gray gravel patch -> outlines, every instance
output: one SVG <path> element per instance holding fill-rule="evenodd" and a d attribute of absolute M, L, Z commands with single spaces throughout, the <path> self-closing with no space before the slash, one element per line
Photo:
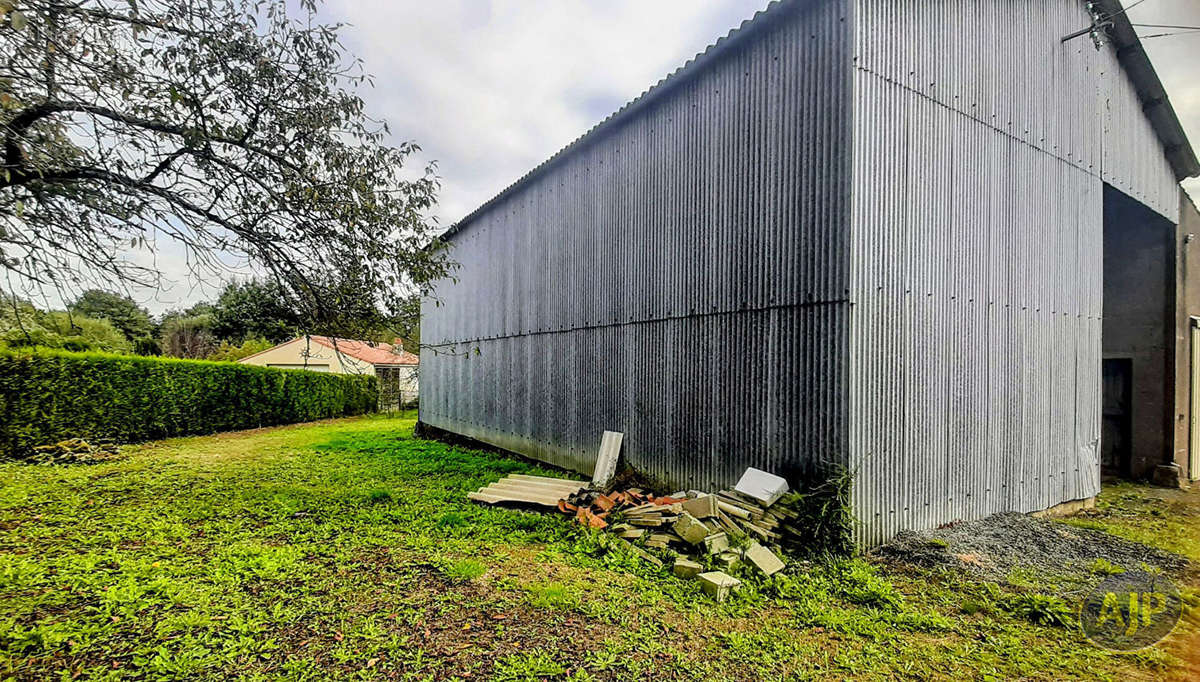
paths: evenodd
<path fill-rule="evenodd" d="M 1017 513 L 1002 513 L 977 521 L 959 523 L 933 530 L 902 532 L 889 543 L 874 550 L 873 554 L 884 559 L 926 567 L 958 569 L 985 579 L 1002 581 L 1015 569 L 1027 569 L 1034 573 L 1048 576 L 1085 575 L 1098 558 L 1129 571 L 1138 570 L 1144 564 L 1173 574 L 1181 571 L 1189 564 L 1184 557 L 1099 531 L 1078 528 Z"/>

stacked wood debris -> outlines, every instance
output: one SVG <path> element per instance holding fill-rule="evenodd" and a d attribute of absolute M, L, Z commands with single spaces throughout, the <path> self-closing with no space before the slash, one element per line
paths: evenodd
<path fill-rule="evenodd" d="M 786 567 L 778 555 L 781 551 L 804 543 L 803 529 L 794 524 L 801 517 L 794 507 L 802 500 L 798 494 L 788 492 L 785 479 L 750 468 L 734 488 L 712 493 L 694 490 L 659 496 L 638 488 L 607 491 L 576 481 L 514 475 L 470 494 L 471 499 L 486 503 L 517 502 L 556 507 L 562 513 L 572 515 L 579 524 L 613 533 L 630 543 L 634 552 L 655 565 L 664 566 L 663 556 L 673 561 L 672 570 L 679 577 L 699 580 L 703 589 L 721 602 L 741 583 L 728 573 L 754 573 L 769 577 Z"/>

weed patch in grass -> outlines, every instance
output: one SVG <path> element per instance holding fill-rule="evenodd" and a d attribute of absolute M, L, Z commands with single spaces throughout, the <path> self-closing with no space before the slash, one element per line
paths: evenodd
<path fill-rule="evenodd" d="M 449 562 L 443 570 L 447 578 L 456 581 L 468 581 L 473 580 L 483 575 L 487 570 L 485 565 L 479 561 L 468 559 L 461 559 Z"/>

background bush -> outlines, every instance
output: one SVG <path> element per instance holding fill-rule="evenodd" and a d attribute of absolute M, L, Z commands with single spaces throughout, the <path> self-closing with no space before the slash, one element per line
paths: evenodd
<path fill-rule="evenodd" d="M 378 397 L 375 377 L 328 374 L 302 370 L 283 370 L 227 363 L 90 353 L 74 353 L 40 349 L 34 350 L 0 351 L 0 457 L 22 457 L 30 448 L 70 438 L 112 439 L 122 443 L 308 421 L 375 411 Z"/>

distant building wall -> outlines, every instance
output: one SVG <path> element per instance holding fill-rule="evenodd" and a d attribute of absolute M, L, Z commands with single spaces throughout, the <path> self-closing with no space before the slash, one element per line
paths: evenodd
<path fill-rule="evenodd" d="M 311 341 L 302 337 L 240 360 L 244 364 L 292 369 L 305 369 L 347 374 L 374 374 L 374 368 L 371 364 L 337 351 L 315 341 Z"/>
<path fill-rule="evenodd" d="M 1173 461 L 1180 467 L 1183 474 L 1193 479 L 1200 479 L 1200 471 L 1189 470 L 1190 435 L 1192 428 L 1200 427 L 1192 425 L 1191 390 L 1192 357 L 1191 336 L 1192 318 L 1200 318 L 1200 213 L 1186 192 L 1181 191 L 1180 223 L 1174 236 L 1176 276 L 1173 290 L 1175 294 L 1173 328 L 1174 393 L 1173 412 L 1170 417 L 1173 440 L 1169 461 Z"/>

